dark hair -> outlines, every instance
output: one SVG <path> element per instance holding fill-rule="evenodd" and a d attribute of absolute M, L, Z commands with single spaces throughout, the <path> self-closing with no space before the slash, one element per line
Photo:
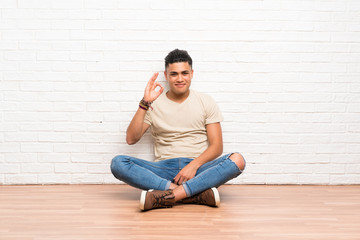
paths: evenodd
<path fill-rule="evenodd" d="M 166 70 L 169 65 L 170 64 L 180 62 L 187 62 L 190 66 L 192 69 L 192 59 L 188 53 L 187 51 L 183 50 L 176 49 L 172 51 L 165 57 L 165 68 Z"/>

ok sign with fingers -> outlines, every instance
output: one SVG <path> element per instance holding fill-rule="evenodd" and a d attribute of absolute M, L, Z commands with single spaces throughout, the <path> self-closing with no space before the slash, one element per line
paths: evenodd
<path fill-rule="evenodd" d="M 156 82 L 155 82 L 159 74 L 160 73 L 154 73 L 147 84 L 144 94 L 144 100 L 147 102 L 152 102 L 156 100 L 161 94 L 164 90 L 164 88 L 160 83 Z M 156 89 L 158 87 L 160 88 L 157 92 Z"/>

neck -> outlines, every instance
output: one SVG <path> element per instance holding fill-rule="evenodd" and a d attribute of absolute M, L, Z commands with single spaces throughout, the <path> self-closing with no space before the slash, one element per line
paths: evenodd
<path fill-rule="evenodd" d="M 183 94 L 178 95 L 180 94 L 175 94 L 174 92 L 170 91 L 167 92 L 166 95 L 169 99 L 175 102 L 180 103 L 181 103 L 186 100 L 190 93 L 190 90 L 185 93 Z"/>

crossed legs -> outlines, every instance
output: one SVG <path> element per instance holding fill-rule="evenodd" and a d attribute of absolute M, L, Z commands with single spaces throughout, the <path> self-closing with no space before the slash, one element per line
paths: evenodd
<path fill-rule="evenodd" d="M 177 185 L 171 182 L 169 190 L 170 189 L 172 189 L 175 196 L 175 201 L 179 201 L 187 197 L 188 197 L 183 185 Z M 238 168 L 242 171 L 244 170 L 246 164 L 244 159 L 242 155 L 238 153 L 234 153 L 230 155 L 229 159 L 235 163 Z"/>

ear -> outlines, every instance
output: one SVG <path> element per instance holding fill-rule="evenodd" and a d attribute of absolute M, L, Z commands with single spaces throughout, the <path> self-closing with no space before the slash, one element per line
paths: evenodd
<path fill-rule="evenodd" d="M 167 81 L 168 81 L 167 76 L 167 71 L 165 69 L 164 74 L 164 76 L 166 80 Z"/>

